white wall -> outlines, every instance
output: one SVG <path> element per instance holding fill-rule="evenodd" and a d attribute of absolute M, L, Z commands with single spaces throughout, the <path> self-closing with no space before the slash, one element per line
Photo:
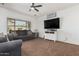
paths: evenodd
<path fill-rule="evenodd" d="M 38 19 L 37 20 L 36 24 L 37 22 L 37 29 L 39 33 L 39 36 L 43 38 L 45 32 L 44 29 L 44 21 L 46 18 L 46 16 L 42 16 L 44 17 L 41 17 Z"/>
<path fill-rule="evenodd" d="M 60 17 L 61 27 L 61 28 L 58 32 L 58 40 L 61 41 L 70 43 L 74 44 L 78 44 L 79 46 L 79 4 L 78 6 L 74 6 L 70 8 L 62 10 L 57 12 L 57 17 Z M 40 34 L 39 36 L 42 37 L 44 36 L 44 20 L 46 20 L 46 15 L 44 16 L 39 18 L 37 22 L 38 24 L 37 28 Z"/>
<path fill-rule="evenodd" d="M 61 19 L 62 21 L 62 26 L 61 27 L 62 31 L 60 31 L 59 36 L 59 40 L 62 41 L 71 43 L 76 44 L 78 44 L 79 46 L 79 5 L 77 6 L 76 6 L 66 9 L 67 10 L 58 11 L 57 14 Z"/>
<path fill-rule="evenodd" d="M 17 13 L 13 11 L 0 7 L 0 32 L 5 32 L 3 33 L 7 32 L 7 17 L 13 18 L 16 19 L 27 20 L 31 21 L 32 25 L 32 29 L 33 31 L 36 27 L 35 26 L 35 19 L 26 15 L 23 15 L 19 13 Z"/>

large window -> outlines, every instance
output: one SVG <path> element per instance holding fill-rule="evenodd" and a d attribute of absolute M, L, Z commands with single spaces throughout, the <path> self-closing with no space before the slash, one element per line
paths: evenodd
<path fill-rule="evenodd" d="M 30 30 L 31 28 L 31 22 L 30 21 L 26 21 L 14 19 L 13 18 L 9 18 L 7 19 L 8 23 L 7 21 L 8 25 L 8 33 L 9 31 L 22 30 Z"/>
<path fill-rule="evenodd" d="M 27 22 L 23 21 L 15 21 L 15 30 L 26 30 L 27 28 Z"/>

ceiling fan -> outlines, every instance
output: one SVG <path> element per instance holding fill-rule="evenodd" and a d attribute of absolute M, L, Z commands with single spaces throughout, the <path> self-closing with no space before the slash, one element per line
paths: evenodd
<path fill-rule="evenodd" d="M 33 4 L 29 7 L 32 7 L 28 10 L 31 11 L 33 9 L 38 12 L 40 11 L 36 8 L 41 7 L 43 6 L 41 5 L 35 5 L 35 3 L 31 3 Z"/>

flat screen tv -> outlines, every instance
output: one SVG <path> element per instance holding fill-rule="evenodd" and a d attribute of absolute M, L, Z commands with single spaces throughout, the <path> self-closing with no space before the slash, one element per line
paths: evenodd
<path fill-rule="evenodd" d="M 59 29 L 60 27 L 60 18 L 53 18 L 55 19 L 44 20 L 44 28 L 47 29 Z"/>

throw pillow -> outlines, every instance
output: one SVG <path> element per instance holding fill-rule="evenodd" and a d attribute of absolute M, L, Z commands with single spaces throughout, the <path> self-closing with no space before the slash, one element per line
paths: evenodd
<path fill-rule="evenodd" d="M 16 32 L 12 32 L 13 37 L 16 38 L 18 35 Z"/>
<path fill-rule="evenodd" d="M 5 33 L 0 33 L 0 44 L 2 42 L 6 42 L 7 40 L 7 39 L 4 34 Z"/>
<path fill-rule="evenodd" d="M 7 37 L 7 40 L 12 41 L 14 38 L 12 33 L 8 33 L 6 37 Z"/>
<path fill-rule="evenodd" d="M 5 37 L 4 33 L 0 33 L 0 37 Z"/>
<path fill-rule="evenodd" d="M 4 42 L 8 42 L 7 41 L 6 37 L 0 37 L 0 43 Z"/>

